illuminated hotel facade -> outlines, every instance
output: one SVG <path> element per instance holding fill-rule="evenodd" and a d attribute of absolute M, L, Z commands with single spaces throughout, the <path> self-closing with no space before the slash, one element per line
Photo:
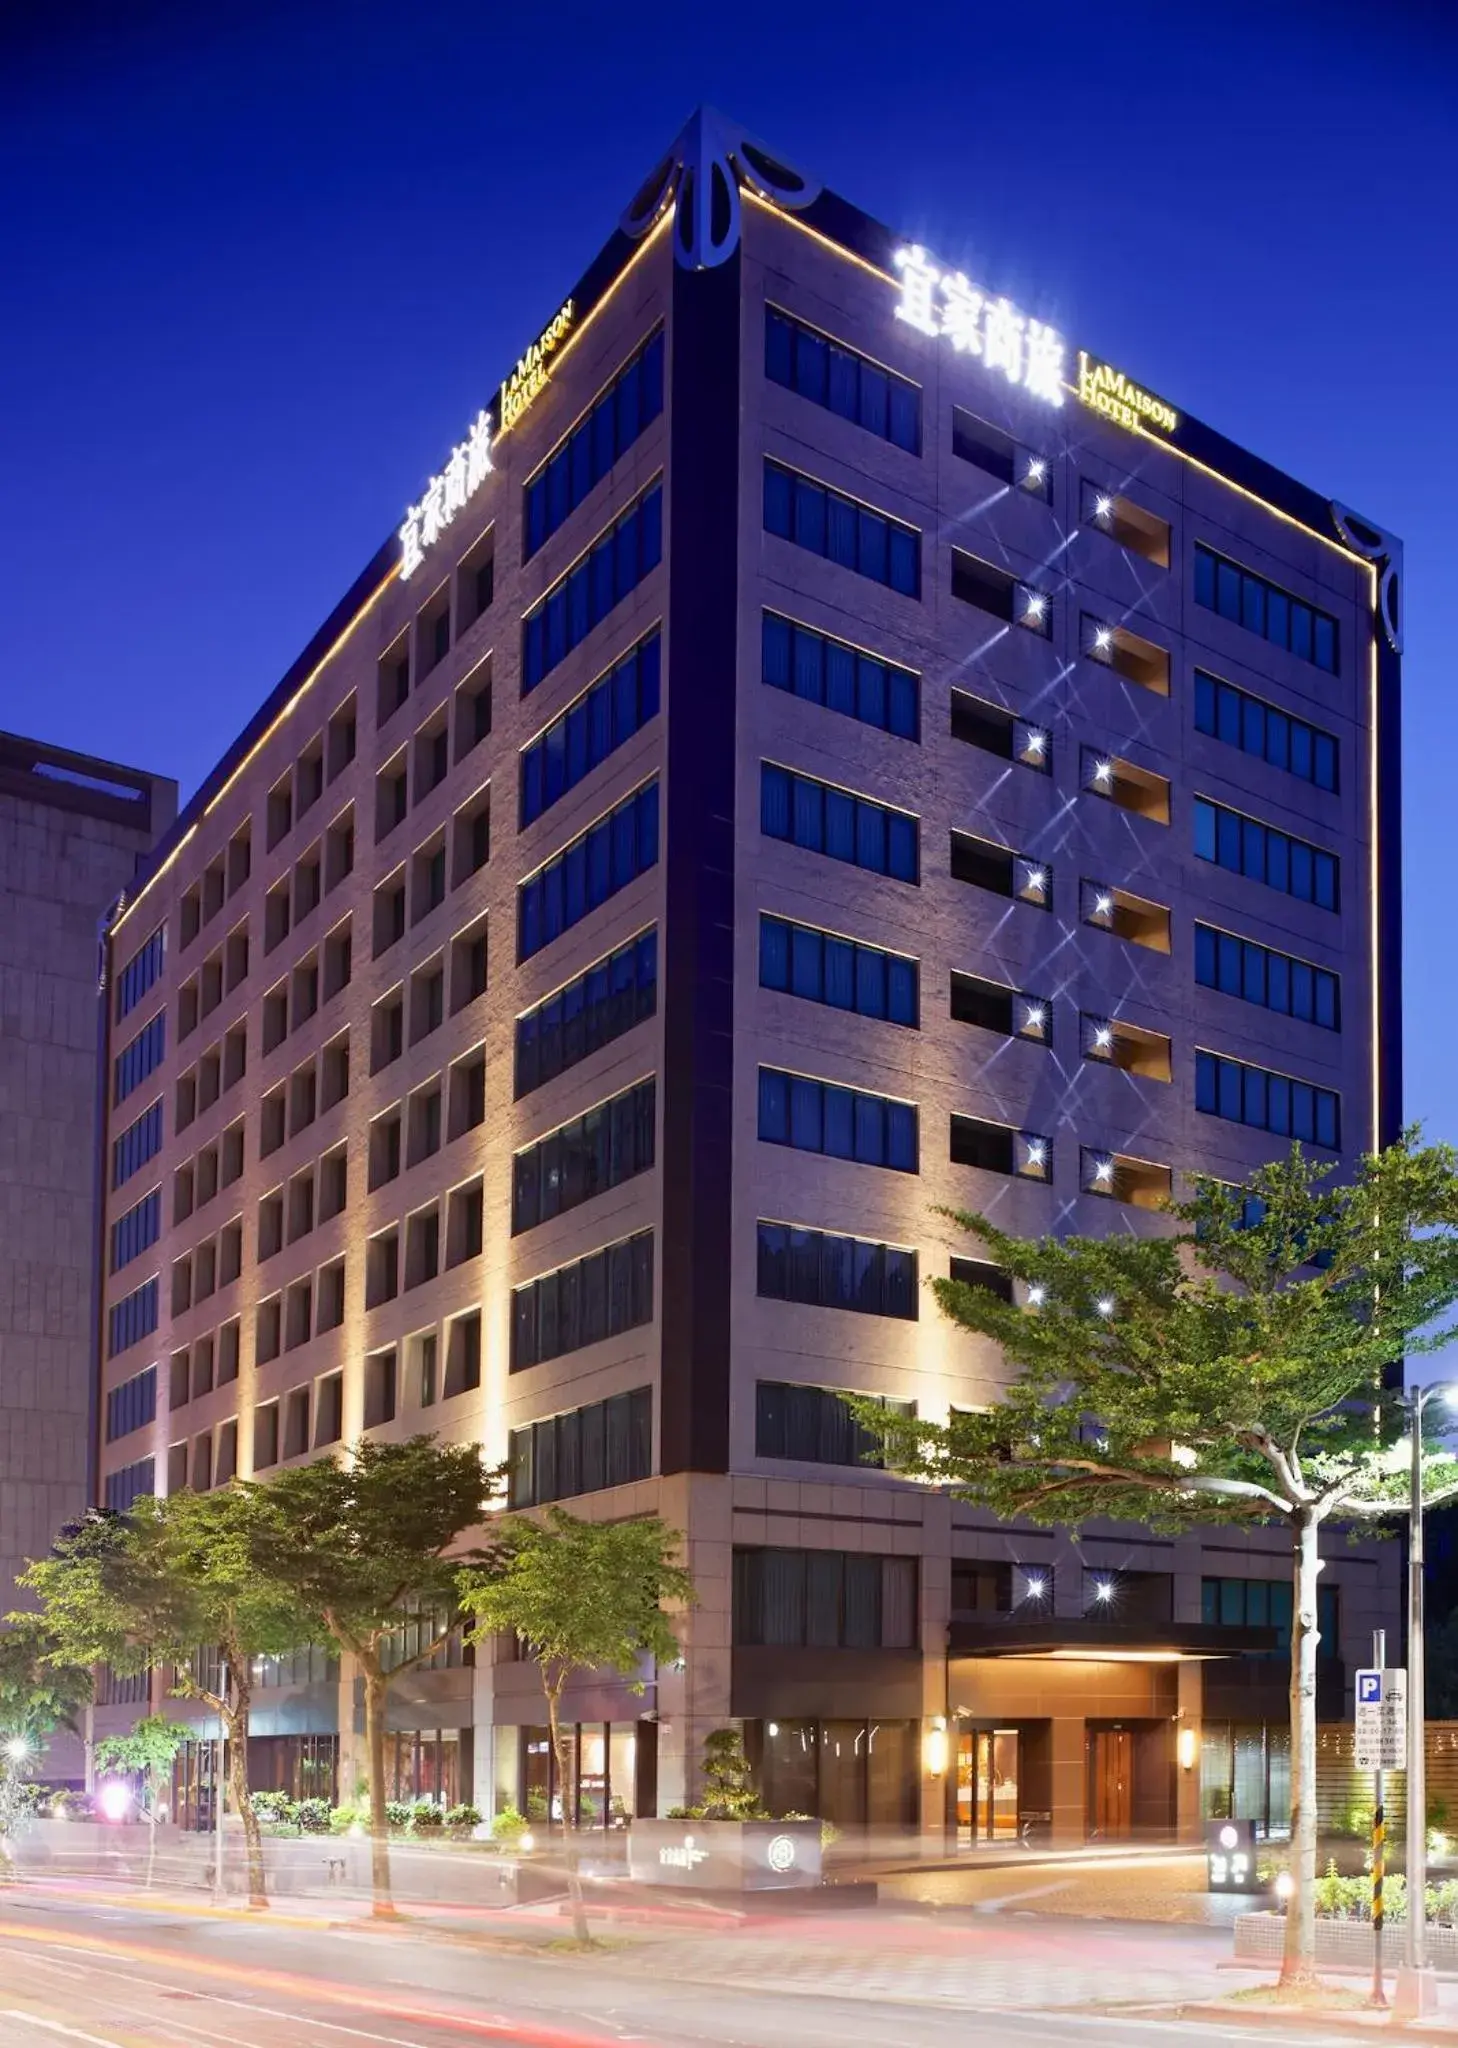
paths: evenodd
<path fill-rule="evenodd" d="M 1288 1560 L 1279 1531 L 1026 1530 L 865 1465 L 838 1393 L 874 1393 L 935 1418 L 989 1396 L 999 1359 L 939 1316 L 925 1283 L 975 1253 L 937 1209 L 980 1207 L 1017 1232 L 1146 1230 L 1191 1169 L 1236 1179 L 1297 1136 L 1344 1161 L 1399 1126 L 1398 722 L 1398 544 L 1077 347 L 1049 311 L 995 296 L 700 112 L 582 279 L 193 801 L 110 932 L 110 1062 L 165 1012 L 166 1048 L 107 1118 L 108 1274 L 100 1335 L 101 1501 L 262 1473 L 369 1433 L 481 1440 L 523 1507 L 558 1499 L 602 1518 L 655 1510 L 684 1532 L 699 1591 L 680 1666 L 575 1695 L 582 1819 L 660 1812 L 692 1795 L 703 1734 L 739 1721 L 772 1805 L 893 1828 L 1080 1839 L 1192 1827 L 1204 1810 L 1282 1817 Z M 392 1791 L 545 1810 L 555 1800 L 533 1667 L 448 1646 L 395 1699 Z M 353 1679 L 314 1655 L 262 1673 L 255 1782 L 349 1791 L 359 1720 Z M 1339 1717 L 1371 1626 L 1395 1613 L 1396 1553 L 1337 1547 L 1323 1579 L 1322 1712 Z"/>

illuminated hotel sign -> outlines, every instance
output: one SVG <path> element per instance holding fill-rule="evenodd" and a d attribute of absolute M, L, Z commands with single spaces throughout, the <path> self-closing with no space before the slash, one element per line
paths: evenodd
<path fill-rule="evenodd" d="M 540 394 L 548 382 L 551 357 L 567 337 L 574 317 L 574 302 L 569 299 L 541 335 L 522 357 L 511 377 L 500 386 L 499 431 L 504 431 L 516 423 Z"/>
<path fill-rule="evenodd" d="M 944 272 L 934 266 L 923 249 L 914 245 L 897 250 L 894 259 L 902 284 L 895 315 L 928 336 L 946 335 L 955 349 L 981 359 L 987 371 L 1000 371 L 1009 382 L 1049 405 L 1062 406 L 1065 393 L 1065 342 L 1054 329 L 1018 311 L 1005 297 L 994 296 L 972 285 L 961 272 Z"/>
<path fill-rule="evenodd" d="M 491 459 L 491 424 L 488 412 L 482 410 L 469 430 L 466 440 L 455 447 L 443 472 L 432 478 L 420 502 L 409 509 L 399 532 L 402 550 L 400 572 L 404 581 L 423 563 L 424 553 L 469 502 L 493 467 Z"/>
<path fill-rule="evenodd" d="M 1172 407 L 1136 385 L 1121 372 L 1079 350 L 1077 394 L 1083 404 L 1113 422 L 1132 431 L 1144 427 L 1171 434 L 1179 425 L 1179 415 Z"/>

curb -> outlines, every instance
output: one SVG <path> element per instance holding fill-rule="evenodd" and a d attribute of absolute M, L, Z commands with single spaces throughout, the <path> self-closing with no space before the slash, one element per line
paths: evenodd
<path fill-rule="evenodd" d="M 1213 2000 L 1140 2008 L 1141 2017 L 1158 2015 L 1180 2020 L 1195 2019 L 1262 2028 L 1278 2028 L 1295 2024 L 1338 2032 L 1357 2040 L 1393 2034 L 1414 2042 L 1429 2041 L 1444 2044 L 1444 2048 L 1458 2048 L 1458 2024 L 1436 2024 L 1431 2021 L 1408 2022 L 1389 2012 L 1374 2012 L 1367 2018 L 1350 2009 L 1327 2012 L 1317 2007 L 1241 2007 Z"/>

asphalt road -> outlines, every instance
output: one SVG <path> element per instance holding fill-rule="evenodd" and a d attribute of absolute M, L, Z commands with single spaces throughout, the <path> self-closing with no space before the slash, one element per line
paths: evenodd
<path fill-rule="evenodd" d="M 487 2041 L 522 2048 L 894 2048 L 901 2044 L 966 2048 L 970 2013 L 932 2006 L 627 1976 L 588 1957 L 501 1954 L 395 1931 L 379 1935 L 359 1926 L 338 1931 L 160 1913 L 23 1891 L 0 1894 L 0 2048 L 329 2048 L 464 2048 Z M 979 2048 L 1197 2048 L 1251 2048 L 1249 2029 L 1088 2014 L 985 2011 L 972 2022 Z M 1317 2026 L 1260 2030 L 1263 2041 L 1320 2048 L 1338 2038 Z"/>

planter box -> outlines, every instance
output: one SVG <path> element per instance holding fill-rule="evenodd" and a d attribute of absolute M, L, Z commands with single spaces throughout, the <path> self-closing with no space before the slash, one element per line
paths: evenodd
<path fill-rule="evenodd" d="M 637 1820 L 628 1829 L 629 1878 L 640 1883 L 716 1892 L 755 1891 L 817 1886 L 822 1880 L 820 1826 L 819 1822 Z"/>
<path fill-rule="evenodd" d="M 1367 1921 L 1318 1917 L 1316 1921 L 1316 1961 L 1319 1966 L 1346 1968 L 1370 1974 L 1373 1968 L 1373 1930 Z M 1284 1946 L 1285 1916 L 1271 1912 L 1243 1914 L 1235 1919 L 1235 1957 L 1239 1960 L 1275 1964 L 1280 1962 Z M 1427 1957 L 1441 1976 L 1458 1976 L 1458 1928 L 1428 1926 L 1426 1933 Z M 1384 1965 L 1395 1969 L 1402 1958 L 1405 1928 L 1401 1921 L 1387 1923 L 1384 1939 Z"/>

